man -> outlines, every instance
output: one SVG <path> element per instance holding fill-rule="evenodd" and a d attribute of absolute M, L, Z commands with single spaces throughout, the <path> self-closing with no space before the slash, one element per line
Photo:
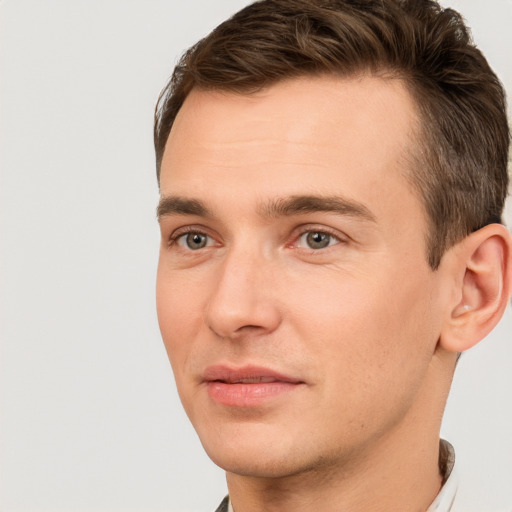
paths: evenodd
<path fill-rule="evenodd" d="M 512 240 L 500 219 L 508 186 L 507 167 L 509 137 L 503 89 L 481 53 L 473 46 L 460 16 L 428 0 L 263 0 L 240 11 L 185 54 L 160 99 L 155 120 L 155 142 L 161 198 L 158 209 L 162 238 L 157 284 L 157 305 L 160 326 L 185 409 L 211 460 L 226 470 L 229 494 L 218 510 L 253 511 L 447 511 L 454 510 L 453 448 L 439 437 L 441 419 L 458 356 L 484 338 L 502 317 L 512 290 Z"/>

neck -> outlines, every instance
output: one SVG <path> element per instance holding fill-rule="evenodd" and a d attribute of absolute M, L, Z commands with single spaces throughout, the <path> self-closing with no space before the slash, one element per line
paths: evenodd
<path fill-rule="evenodd" d="M 351 454 L 337 466 L 320 467 L 279 478 L 257 478 L 227 473 L 227 481 L 231 501 L 235 512 L 304 512 L 314 510 L 326 512 L 381 512 L 391 510 L 395 512 L 425 512 L 440 490 L 442 483 L 442 476 L 439 470 L 439 433 L 442 415 L 453 373 L 445 370 L 447 365 L 434 362 L 434 367 L 419 393 L 417 399 L 399 424 L 390 431 L 371 441 Z"/>

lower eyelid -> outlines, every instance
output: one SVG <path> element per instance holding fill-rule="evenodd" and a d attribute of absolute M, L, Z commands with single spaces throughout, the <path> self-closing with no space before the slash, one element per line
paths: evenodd
<path fill-rule="evenodd" d="M 294 237 L 289 247 L 296 247 L 300 249 L 304 249 L 317 252 L 323 249 L 326 249 L 338 244 L 348 243 L 349 240 L 337 233 L 335 234 L 324 228 L 323 229 L 312 227 L 302 230 Z M 191 252 L 197 252 L 201 249 L 196 249 L 196 251 L 185 246 L 185 236 L 192 234 L 197 234 L 205 236 L 207 238 L 207 242 L 204 249 L 214 246 L 218 243 L 216 239 L 203 230 L 191 227 L 175 231 L 168 236 L 168 246 L 178 245 L 180 247 Z M 315 233 L 315 232 L 324 234 L 329 236 L 331 239 L 329 244 L 323 248 L 312 248 L 307 246 L 306 244 L 299 246 L 301 238 L 310 233 Z"/>
<path fill-rule="evenodd" d="M 332 246 L 337 244 L 346 242 L 346 240 L 340 236 L 329 231 L 325 229 L 316 229 L 308 229 L 303 231 L 296 236 L 295 241 L 293 245 L 297 246 L 300 242 L 301 238 L 310 233 L 321 233 L 327 235 L 336 242 L 334 243 L 329 243 L 324 249 Z M 309 247 L 300 247 L 307 249 L 312 250 L 316 250 Z M 315 249 L 320 251 L 322 249 Z"/>
<path fill-rule="evenodd" d="M 186 240 L 189 235 L 195 235 L 197 234 L 205 237 L 206 239 L 206 243 L 205 247 L 206 247 L 210 246 L 213 241 L 214 241 L 213 238 L 205 233 L 193 231 L 189 231 L 191 232 L 186 232 L 179 235 L 175 238 L 175 242 L 181 245 L 180 242 L 183 244 L 186 244 Z"/>

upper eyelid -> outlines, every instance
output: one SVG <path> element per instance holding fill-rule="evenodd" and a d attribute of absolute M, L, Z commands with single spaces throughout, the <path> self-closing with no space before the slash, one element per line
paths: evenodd
<path fill-rule="evenodd" d="M 307 224 L 296 227 L 294 231 L 297 234 L 293 236 L 296 240 L 306 233 L 311 232 L 316 232 L 325 233 L 338 239 L 341 241 L 349 241 L 351 238 L 347 234 L 336 229 L 321 225 L 315 224 Z"/>
<path fill-rule="evenodd" d="M 185 225 L 171 230 L 168 239 L 175 239 L 181 236 L 186 234 L 193 233 L 203 234 L 212 238 L 216 238 L 212 234 L 210 230 L 203 226 L 199 225 Z"/>
<path fill-rule="evenodd" d="M 352 240 L 350 236 L 340 230 L 316 223 L 306 223 L 294 227 L 288 236 L 285 245 L 290 246 L 297 242 L 300 237 L 309 232 L 318 232 L 325 233 L 336 238 L 341 242 L 347 242 Z M 203 225 L 197 224 L 192 224 L 190 225 L 184 225 L 171 230 L 168 236 L 166 236 L 169 242 L 175 241 L 182 236 L 191 233 L 197 233 L 202 234 L 218 242 L 219 242 L 220 238 L 216 232 Z"/>
<path fill-rule="evenodd" d="M 176 244 L 182 246 L 181 241 L 186 239 L 184 238 L 191 234 L 196 234 L 203 235 L 207 239 L 207 243 L 204 247 L 196 249 L 194 252 L 196 252 L 202 249 L 205 249 L 210 247 L 216 243 L 215 239 L 206 233 L 194 231 L 188 231 L 190 232 L 186 232 L 179 234 L 171 240 L 173 244 Z M 208 244 L 208 240 L 209 238 L 209 242 Z"/>
<path fill-rule="evenodd" d="M 314 230 L 307 230 L 299 234 L 300 235 L 296 238 L 299 240 L 303 238 L 306 235 L 310 233 L 317 233 L 324 234 L 332 238 L 341 242 L 343 241 L 342 238 L 330 232 L 321 230 L 316 230 L 312 229 Z"/>
<path fill-rule="evenodd" d="M 169 248 L 178 245 L 178 242 L 182 237 L 191 233 L 195 233 L 203 235 L 209 238 L 209 239 L 215 243 L 208 246 L 208 248 L 215 244 L 219 243 L 218 241 L 218 237 L 213 236 L 208 230 L 203 227 L 199 226 L 189 225 L 191 226 L 183 226 L 175 229 L 170 232 L 170 234 L 162 237 L 166 242 Z"/>

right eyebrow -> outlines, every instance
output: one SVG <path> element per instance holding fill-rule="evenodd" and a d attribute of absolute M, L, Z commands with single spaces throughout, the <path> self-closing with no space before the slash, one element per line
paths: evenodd
<path fill-rule="evenodd" d="M 177 196 L 165 196 L 160 199 L 157 208 L 157 219 L 160 220 L 163 216 L 178 215 L 193 215 L 205 217 L 212 217 L 210 210 L 206 207 L 204 203 L 194 199 L 190 199 Z"/>

